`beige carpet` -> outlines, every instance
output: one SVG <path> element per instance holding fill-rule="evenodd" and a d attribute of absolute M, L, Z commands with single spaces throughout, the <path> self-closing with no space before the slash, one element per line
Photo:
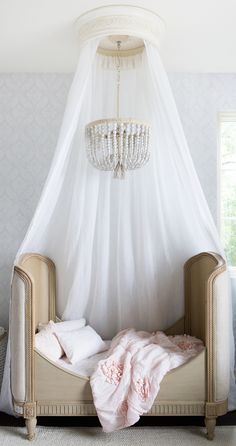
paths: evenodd
<path fill-rule="evenodd" d="M 65 446 L 134 446 L 198 446 L 202 445 L 223 446 L 236 446 L 236 427 L 226 426 L 228 427 L 217 427 L 215 438 L 213 442 L 208 441 L 205 437 L 205 430 L 200 427 L 141 427 L 125 429 L 111 434 L 103 434 L 100 428 L 67 428 L 37 427 L 37 435 L 34 441 L 30 443 L 25 438 L 25 428 L 13 427 L 0 427 L 0 446 L 6 446 L 37 445 L 44 446 Z"/>

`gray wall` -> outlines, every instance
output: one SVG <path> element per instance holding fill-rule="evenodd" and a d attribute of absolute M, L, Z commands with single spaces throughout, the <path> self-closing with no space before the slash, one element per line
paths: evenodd
<path fill-rule="evenodd" d="M 49 166 L 55 146 L 65 104 L 67 94 L 71 79 L 71 75 L 61 74 L 12 74 L 0 76 L 0 325 L 8 326 L 8 306 L 10 291 L 10 282 L 11 268 L 15 254 L 23 238 L 36 206 Z M 217 217 L 217 112 L 236 109 L 236 75 L 210 74 L 170 74 L 169 76 L 191 152 L 200 180 L 214 218 Z"/>

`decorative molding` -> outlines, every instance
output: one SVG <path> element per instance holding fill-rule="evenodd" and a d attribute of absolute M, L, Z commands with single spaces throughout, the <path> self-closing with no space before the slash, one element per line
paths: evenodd
<path fill-rule="evenodd" d="M 203 402 L 199 403 L 193 402 L 175 402 L 163 401 L 159 404 L 154 404 L 149 412 L 148 412 L 144 415 L 163 416 L 199 416 L 204 415 L 205 411 L 205 403 Z"/>
<path fill-rule="evenodd" d="M 25 419 L 34 418 L 36 417 L 36 404 L 35 402 L 29 403 L 31 402 L 28 402 L 24 404 L 24 408 L 23 415 Z"/>
<path fill-rule="evenodd" d="M 226 414 L 228 410 L 228 400 L 225 400 L 225 401 L 209 403 L 208 401 L 206 404 L 205 409 L 205 413 L 207 418 L 213 417 L 217 417 Z"/>
<path fill-rule="evenodd" d="M 34 363 L 33 352 L 34 340 L 33 336 L 34 324 L 34 317 L 33 290 L 32 292 L 33 286 L 30 276 L 22 269 L 15 265 L 14 269 L 14 273 L 16 273 L 24 283 L 25 287 L 25 344 L 26 342 L 25 348 L 26 356 L 25 360 L 26 374 L 26 390 L 25 388 L 26 396 L 26 401 L 32 402 L 34 397 Z"/>
<path fill-rule="evenodd" d="M 36 407 L 37 416 L 92 416 L 97 416 L 96 410 L 92 402 L 85 403 L 87 402 L 50 402 L 46 401 L 46 402 L 41 401 L 37 403 L 37 409 Z"/>
<path fill-rule="evenodd" d="M 37 416 L 97 416 L 96 410 L 93 403 L 89 402 L 88 403 L 84 402 L 45 402 L 41 401 L 37 403 L 37 409 L 36 407 Z M 150 411 L 143 415 L 148 416 L 201 416 L 205 414 L 205 402 L 198 403 L 192 402 L 178 402 L 164 401 L 157 404 L 155 402 Z"/>
<path fill-rule="evenodd" d="M 155 13 L 147 9 L 134 6 L 122 5 L 116 5 L 112 6 L 106 6 L 94 9 L 89 11 L 78 18 L 76 23 L 78 28 L 78 35 L 80 43 L 83 43 L 88 40 L 100 37 L 105 37 L 111 35 L 125 35 L 137 37 L 152 42 L 156 47 L 160 45 L 161 36 L 165 27 L 163 20 Z M 114 49 L 111 44 L 111 50 Z"/>
<path fill-rule="evenodd" d="M 208 378 L 207 382 L 208 394 L 208 402 L 210 403 L 216 401 L 215 387 L 214 378 L 215 371 L 214 370 L 215 357 L 214 352 L 214 341 L 215 343 L 214 334 L 214 312 L 215 303 L 213 297 L 213 289 L 214 283 L 218 275 L 226 271 L 226 264 L 224 260 L 219 256 L 216 257 L 220 259 L 216 268 L 214 269 L 207 282 L 207 291 L 206 314 L 206 345 L 208 353 L 207 358 L 207 368 Z"/>
<path fill-rule="evenodd" d="M 116 57 L 120 55 L 120 53 L 122 53 L 122 57 L 127 57 L 134 56 L 138 54 L 143 52 L 145 47 L 142 45 L 134 48 L 128 49 L 122 49 L 118 52 L 117 50 L 113 50 L 105 48 L 104 48 L 100 45 L 97 50 L 97 54 L 98 53 L 105 56 L 109 56 Z"/>

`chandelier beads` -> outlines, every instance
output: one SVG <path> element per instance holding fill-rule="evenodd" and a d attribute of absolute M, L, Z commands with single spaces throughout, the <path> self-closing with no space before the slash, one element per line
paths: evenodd
<path fill-rule="evenodd" d="M 117 40 L 117 48 L 118 52 L 116 69 L 117 71 L 117 118 L 97 120 L 90 123 L 86 126 L 86 149 L 88 159 L 93 166 L 99 170 L 114 171 L 114 178 L 124 178 L 126 171 L 136 169 L 141 167 L 147 163 L 150 157 L 149 146 L 150 148 L 150 124 L 132 119 L 120 118 L 120 71 L 121 67 L 120 60 L 120 55 L 121 41 Z"/>

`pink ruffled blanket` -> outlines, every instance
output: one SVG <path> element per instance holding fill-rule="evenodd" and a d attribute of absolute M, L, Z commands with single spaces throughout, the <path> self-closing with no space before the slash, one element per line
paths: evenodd
<path fill-rule="evenodd" d="M 183 364 L 205 348 L 201 340 L 188 336 L 167 336 L 162 332 L 150 333 L 142 331 L 136 331 L 133 329 L 128 329 L 118 333 L 113 339 L 107 357 L 99 362 L 96 369 L 90 379 L 94 402 L 104 432 L 111 432 L 115 430 L 130 426 L 136 423 L 142 414 L 148 412 L 151 408 L 160 388 L 160 384 L 164 376 L 171 370 Z"/>

